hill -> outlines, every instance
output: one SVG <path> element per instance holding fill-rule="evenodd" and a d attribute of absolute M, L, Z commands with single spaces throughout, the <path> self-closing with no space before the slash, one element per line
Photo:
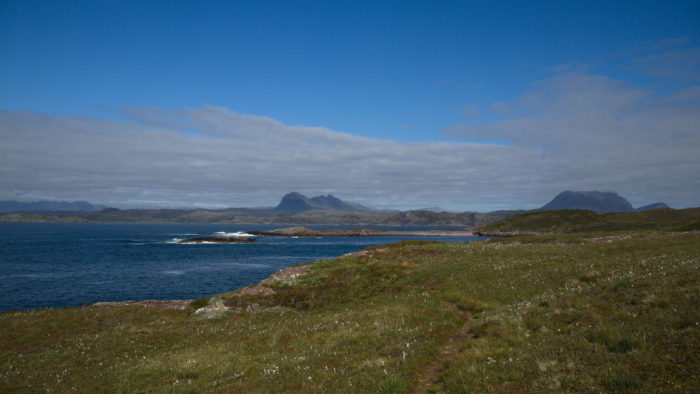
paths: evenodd
<path fill-rule="evenodd" d="M 629 212 L 634 211 L 633 206 L 624 198 L 613 192 L 585 191 L 564 191 L 559 194 L 551 201 L 539 209 L 542 210 L 580 209 L 600 212 Z"/>
<path fill-rule="evenodd" d="M 656 209 L 637 212 L 615 213 L 600 213 L 583 210 L 567 210 L 540 212 L 532 212 L 514 216 L 504 220 L 480 226 L 477 230 L 483 233 L 518 232 L 555 233 L 578 232 L 643 231 L 685 231 L 700 230 L 700 208 L 690 208 L 682 210 L 662 209 Z"/>

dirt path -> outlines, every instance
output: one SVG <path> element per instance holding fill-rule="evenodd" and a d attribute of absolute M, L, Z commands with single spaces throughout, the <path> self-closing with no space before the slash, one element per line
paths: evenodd
<path fill-rule="evenodd" d="M 443 346 L 435 359 L 426 366 L 418 379 L 409 392 L 419 394 L 428 393 L 429 390 L 439 383 L 439 378 L 441 374 L 448 366 L 452 360 L 460 351 L 463 347 L 466 341 L 472 338 L 471 327 L 471 315 L 467 312 L 460 311 L 455 305 L 450 305 L 450 309 L 463 318 L 463 324 L 454 332 Z"/>

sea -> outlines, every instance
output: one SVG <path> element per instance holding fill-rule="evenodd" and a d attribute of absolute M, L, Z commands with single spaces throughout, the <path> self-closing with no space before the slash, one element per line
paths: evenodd
<path fill-rule="evenodd" d="M 402 240 L 436 240 L 448 242 L 470 242 L 481 238 L 469 237 L 382 236 L 376 237 L 257 237 L 257 242 L 236 244 L 176 244 L 179 239 L 210 235 L 219 232 L 244 232 L 285 227 L 277 225 L 146 224 L 96 223 L 0 223 L 0 312 L 44 308 L 75 307 L 97 302 L 140 300 L 196 299 L 234 290 L 260 281 L 279 269 L 301 263 L 335 257 L 374 245 L 398 242 Z M 456 227 L 376 227 L 360 226 L 366 228 L 397 230 L 458 229 Z M 327 229 L 358 228 L 352 226 L 305 226 L 318 230 Z"/>

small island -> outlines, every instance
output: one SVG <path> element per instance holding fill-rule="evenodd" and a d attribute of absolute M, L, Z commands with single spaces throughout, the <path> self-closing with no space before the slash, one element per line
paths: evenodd
<path fill-rule="evenodd" d="M 176 242 L 178 244 L 197 244 L 220 243 L 250 243 L 256 241 L 254 234 L 252 234 L 241 232 L 232 233 L 218 232 L 209 236 L 193 238 L 183 239 Z"/>

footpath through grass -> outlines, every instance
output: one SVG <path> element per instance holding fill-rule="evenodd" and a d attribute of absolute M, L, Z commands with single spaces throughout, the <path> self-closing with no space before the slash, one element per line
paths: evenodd
<path fill-rule="evenodd" d="M 197 302 L 196 307 L 229 303 L 262 305 L 256 312 L 194 313 L 195 306 L 185 311 L 115 306 L 0 313 L 0 391 L 7 392 L 341 392 L 369 392 L 392 393 L 415 391 L 451 392 L 698 392 L 700 388 L 700 234 L 638 234 L 605 242 L 590 242 L 591 234 L 504 239 L 464 244 L 408 242 L 376 248 L 375 253 L 314 262 L 308 275 L 273 285 L 277 295 L 238 298 L 225 294 Z"/>

